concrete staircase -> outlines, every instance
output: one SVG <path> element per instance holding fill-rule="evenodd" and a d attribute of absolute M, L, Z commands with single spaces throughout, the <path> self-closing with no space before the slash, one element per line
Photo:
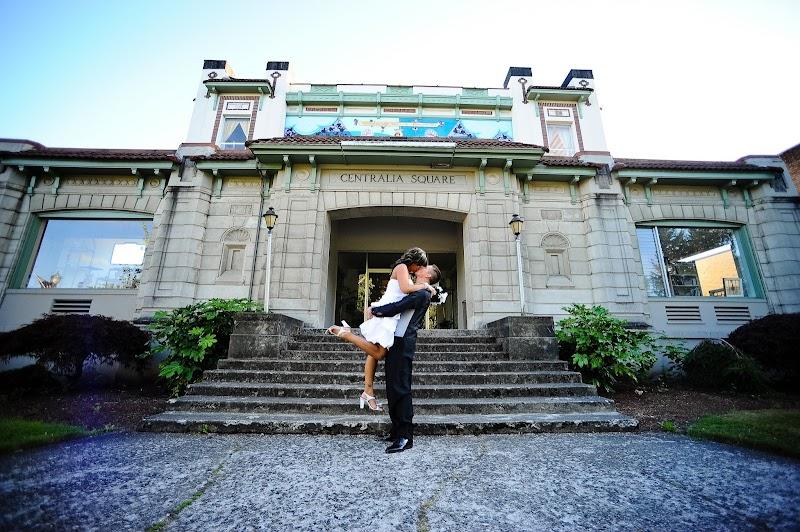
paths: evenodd
<path fill-rule="evenodd" d="M 568 371 L 566 362 L 557 360 L 557 348 L 550 321 L 528 330 L 540 335 L 509 336 L 509 325 L 482 330 L 449 330 L 421 331 L 414 363 L 413 386 L 416 434 L 462 434 L 576 431 L 619 431 L 636 429 L 638 421 L 615 412 L 613 401 L 598 396 L 595 387 L 582 383 L 580 373 Z M 389 414 L 358 410 L 358 399 L 363 386 L 364 353 L 319 329 L 297 329 L 286 334 L 258 334 L 258 326 L 237 323 L 237 332 L 231 338 L 230 358 L 219 361 L 218 369 L 206 372 L 203 381 L 190 386 L 187 395 L 171 401 L 169 411 L 143 419 L 140 430 L 181 432 L 185 431 L 330 434 L 387 433 Z M 386 396 L 381 362 L 374 386 L 380 400 Z M 265 343 L 260 336 L 271 337 L 281 348 Z"/>

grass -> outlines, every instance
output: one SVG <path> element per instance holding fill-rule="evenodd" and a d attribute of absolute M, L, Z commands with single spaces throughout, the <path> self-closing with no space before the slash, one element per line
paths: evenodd
<path fill-rule="evenodd" d="M 0 418 L 0 453 L 6 453 L 21 449 L 60 441 L 89 434 L 84 428 L 69 425 L 11 418 Z"/>
<path fill-rule="evenodd" d="M 751 411 L 736 411 L 722 415 L 704 416 L 688 428 L 687 432 L 689 436 L 738 445 L 785 455 L 800 459 L 800 410 L 753 410 Z"/>

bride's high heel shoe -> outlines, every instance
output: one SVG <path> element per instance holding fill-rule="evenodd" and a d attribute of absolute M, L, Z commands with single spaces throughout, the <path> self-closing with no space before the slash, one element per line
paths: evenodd
<path fill-rule="evenodd" d="M 351 332 L 351 328 L 346 321 L 342 320 L 342 326 L 340 327 L 338 332 L 334 333 L 333 330 L 333 326 L 329 327 L 326 331 L 326 333 L 340 337 L 347 332 Z"/>
<path fill-rule="evenodd" d="M 367 407 L 368 406 L 371 411 L 383 411 L 382 407 L 377 401 L 376 397 L 368 395 L 366 392 L 362 392 L 360 399 L 360 409 L 364 409 L 366 403 Z M 371 401 L 374 401 L 375 406 L 374 409 Z"/>

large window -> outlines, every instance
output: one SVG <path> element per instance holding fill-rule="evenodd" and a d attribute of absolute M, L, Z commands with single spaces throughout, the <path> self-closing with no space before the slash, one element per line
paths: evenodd
<path fill-rule="evenodd" d="M 688 296 L 707 297 L 753 297 L 758 296 L 753 272 L 748 266 L 748 261 L 743 248 L 743 232 L 734 228 L 706 227 L 657 226 L 636 228 L 648 296 L 658 297 Z"/>
<path fill-rule="evenodd" d="M 225 117 L 223 123 L 219 145 L 221 149 L 245 149 L 245 143 L 248 139 L 248 134 L 250 121 L 249 118 L 229 117 Z"/>
<path fill-rule="evenodd" d="M 573 139 L 572 126 L 564 124 L 559 125 L 553 124 L 547 124 L 548 145 L 551 154 L 562 156 L 573 156 L 575 153 L 575 147 Z"/>
<path fill-rule="evenodd" d="M 96 220 L 74 219 L 48 219 L 27 285 L 28 288 L 71 288 L 134 289 L 139 285 L 145 248 L 152 232 L 152 222 L 148 220 Z"/>

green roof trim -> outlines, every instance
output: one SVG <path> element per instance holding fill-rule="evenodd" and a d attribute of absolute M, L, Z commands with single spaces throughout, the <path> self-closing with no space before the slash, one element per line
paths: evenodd
<path fill-rule="evenodd" d="M 436 95 L 414 94 L 368 93 L 339 92 L 335 93 L 324 93 L 295 91 L 286 93 L 286 105 L 324 104 L 333 105 L 353 105 L 357 106 L 378 105 L 416 106 L 431 107 L 489 108 L 504 109 L 511 109 L 513 102 L 512 97 L 469 95 Z"/>
<path fill-rule="evenodd" d="M 581 90 L 569 89 L 571 90 L 530 87 L 527 92 L 528 99 L 535 102 L 540 101 L 564 101 L 579 102 L 586 101 L 593 92 L 591 89 Z"/>
<path fill-rule="evenodd" d="M 101 161 L 95 160 L 90 157 L 83 159 L 60 159 L 56 158 L 50 159 L 32 157 L 26 158 L 20 153 L 8 158 L 0 158 L 1 163 L 11 166 L 41 167 L 60 168 L 111 169 L 128 169 L 135 168 L 139 170 L 163 170 L 172 169 L 176 163 L 169 161 L 147 161 L 131 159 L 132 160 L 113 160 Z"/>

